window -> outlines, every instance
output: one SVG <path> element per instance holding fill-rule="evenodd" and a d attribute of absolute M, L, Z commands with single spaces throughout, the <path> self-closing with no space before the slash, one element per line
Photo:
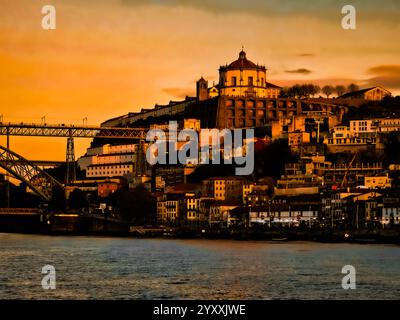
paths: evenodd
<path fill-rule="evenodd" d="M 248 84 L 249 86 L 253 86 L 253 77 L 248 77 Z"/>
<path fill-rule="evenodd" d="M 231 81 L 231 85 L 234 86 L 238 85 L 237 84 L 237 77 L 232 77 Z"/>

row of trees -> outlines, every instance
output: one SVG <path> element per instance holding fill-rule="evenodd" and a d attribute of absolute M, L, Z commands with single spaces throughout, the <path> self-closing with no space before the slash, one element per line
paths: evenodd
<path fill-rule="evenodd" d="M 312 84 L 297 84 L 290 87 L 286 87 L 282 88 L 281 93 L 281 97 L 288 98 L 306 98 L 313 97 L 321 93 L 323 93 L 328 98 L 333 94 L 340 96 L 346 93 L 359 90 L 359 87 L 353 83 L 346 87 L 342 85 L 333 86 L 329 85 L 326 85 L 321 88 L 320 86 Z"/>
<path fill-rule="evenodd" d="M 87 198 L 87 194 L 79 188 L 74 189 L 71 193 L 68 200 L 66 198 L 65 192 L 62 188 L 58 186 L 54 186 L 52 190 L 52 197 L 49 203 L 49 210 L 54 211 L 64 211 L 68 209 L 75 210 L 80 210 L 89 206 L 89 202 Z"/>

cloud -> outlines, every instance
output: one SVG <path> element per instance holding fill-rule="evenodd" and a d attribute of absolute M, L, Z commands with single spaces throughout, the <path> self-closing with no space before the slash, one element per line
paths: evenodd
<path fill-rule="evenodd" d="M 285 70 L 286 73 L 297 74 L 304 74 L 304 75 L 312 73 L 312 71 L 308 69 L 302 68 L 298 68 L 300 69 L 289 70 Z"/>
<path fill-rule="evenodd" d="M 333 78 L 329 78 L 307 79 L 308 80 L 300 79 L 281 79 L 271 80 L 271 82 L 277 85 L 282 86 L 292 86 L 296 84 L 306 84 L 310 83 L 321 86 L 321 87 L 325 85 L 331 85 L 335 86 L 338 85 L 342 85 L 346 86 L 352 83 L 359 84 L 360 84 L 360 81 L 356 79 L 346 78 L 337 78 L 331 77 Z"/>
<path fill-rule="evenodd" d="M 337 20 L 340 16 L 342 7 L 348 4 L 348 0 L 328 0 L 320 1 L 298 0 L 287 0 L 283 1 L 279 0 L 254 0 L 250 1 L 242 0 L 192 0 L 188 1 L 182 0 L 120 0 L 123 4 L 138 6 L 152 5 L 176 7 L 189 7 L 218 14 L 235 13 L 246 13 L 256 15 L 268 16 L 281 15 L 294 15 L 311 16 L 315 18 Z M 363 12 L 372 18 L 382 18 L 387 20 L 388 16 L 393 20 L 397 22 L 398 15 L 397 13 L 400 8 L 400 2 L 396 0 L 381 0 L 378 2 L 375 0 L 353 0 L 351 4 L 357 8 L 362 8 Z"/>
<path fill-rule="evenodd" d="M 317 56 L 313 53 L 300 53 L 302 54 L 298 54 L 298 56 L 303 57 L 313 57 Z"/>
<path fill-rule="evenodd" d="M 400 65 L 380 65 L 369 68 L 366 73 L 373 75 L 365 81 L 367 86 L 372 86 L 381 85 L 388 88 L 393 89 L 400 90 Z"/>
<path fill-rule="evenodd" d="M 173 87 L 171 88 L 163 88 L 162 91 L 167 94 L 173 96 L 174 98 L 183 99 L 187 96 L 194 96 L 194 92 L 192 87 L 188 88 L 181 88 Z"/>

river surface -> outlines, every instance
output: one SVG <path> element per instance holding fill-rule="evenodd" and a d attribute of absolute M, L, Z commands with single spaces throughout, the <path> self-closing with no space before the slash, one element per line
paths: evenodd
<path fill-rule="evenodd" d="M 144 239 L 93 237 L 73 237 L 9 234 L 0 234 L 0 299 L 400 299 L 400 246 L 392 245 L 331 244 L 308 242 L 288 242 L 282 243 L 257 241 Z M 346 264 L 356 268 L 356 290 L 343 290 L 342 285 L 342 268 Z M 44 290 L 41 283 L 44 276 L 41 272 L 44 265 L 53 265 L 56 271 L 56 290 Z"/>

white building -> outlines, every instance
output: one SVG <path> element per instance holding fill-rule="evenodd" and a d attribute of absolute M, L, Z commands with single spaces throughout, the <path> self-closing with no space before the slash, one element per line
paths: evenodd
<path fill-rule="evenodd" d="M 135 172 L 136 152 L 137 145 L 135 144 L 113 145 L 107 144 L 100 147 L 88 148 L 86 154 L 78 160 L 78 165 L 82 170 L 86 170 L 86 178 L 118 177 Z"/>
<path fill-rule="evenodd" d="M 354 135 L 356 135 L 360 133 L 370 132 L 374 132 L 375 130 L 373 126 L 373 121 L 371 120 L 354 120 L 350 121 L 350 133 Z"/>
<path fill-rule="evenodd" d="M 395 224 L 400 224 L 400 204 L 399 203 L 395 204 L 385 205 L 382 209 L 382 218 L 381 223 L 385 225 L 388 224 L 390 224 L 392 222 Z"/>

